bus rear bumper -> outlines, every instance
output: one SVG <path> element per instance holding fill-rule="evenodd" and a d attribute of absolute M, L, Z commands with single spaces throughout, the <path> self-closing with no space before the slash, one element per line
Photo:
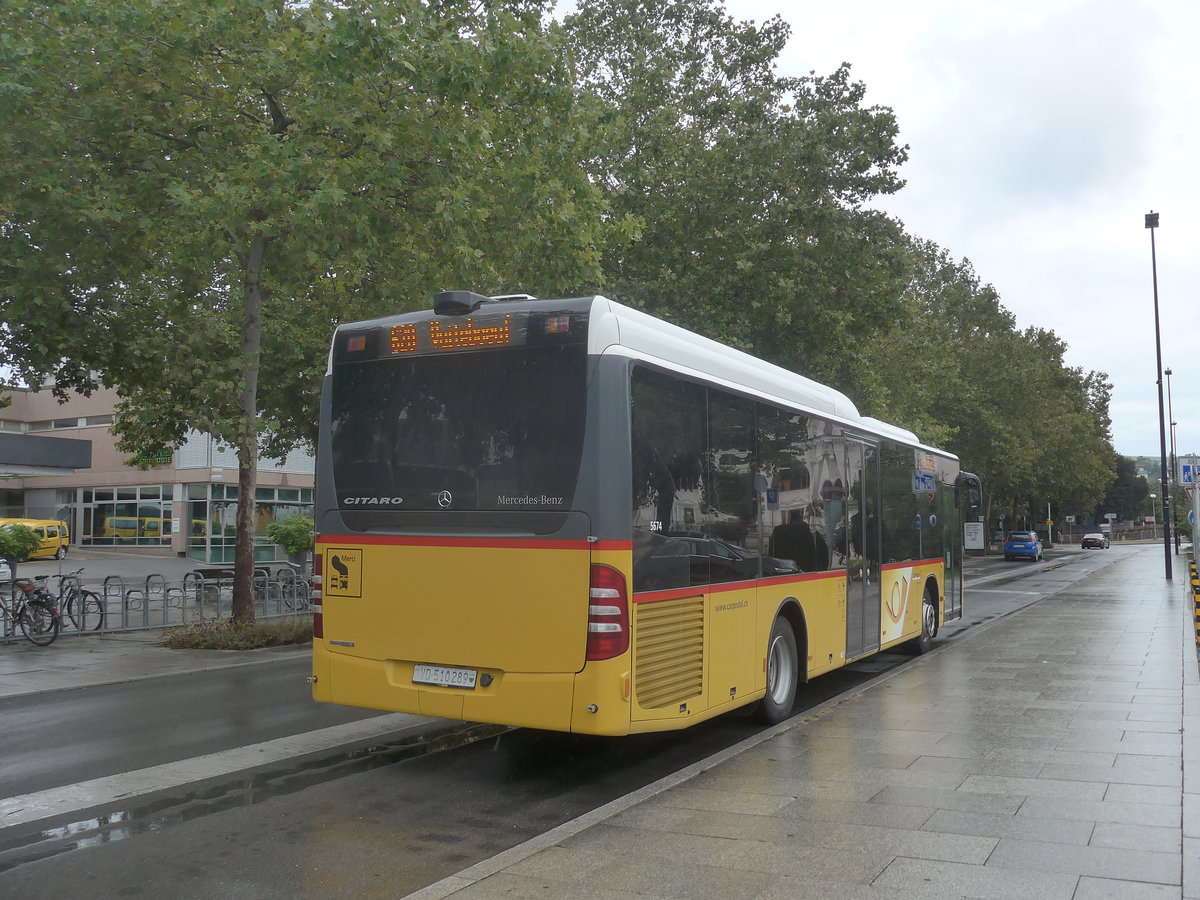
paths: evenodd
<path fill-rule="evenodd" d="M 613 715 L 593 715 L 573 724 L 577 673 L 518 673 L 487 671 L 489 683 L 482 676 L 474 689 L 450 688 L 412 684 L 413 662 L 369 659 L 331 651 L 318 640 L 313 649 L 313 697 L 315 701 L 440 718 L 570 732 L 580 723 L 588 733 L 624 734 L 629 732 L 628 704 L 618 704 Z"/>

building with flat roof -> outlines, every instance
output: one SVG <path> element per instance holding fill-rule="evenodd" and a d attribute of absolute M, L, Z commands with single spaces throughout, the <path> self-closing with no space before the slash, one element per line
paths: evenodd
<path fill-rule="evenodd" d="M 15 387 L 0 390 L 12 404 L 0 409 L 0 518 L 56 519 L 69 523 L 73 546 L 139 546 L 168 548 L 183 556 L 210 563 L 233 563 L 238 482 L 236 453 L 197 431 L 175 452 L 141 459 L 147 469 L 116 449 L 116 438 L 111 429 L 117 394 L 100 388 L 89 397 L 78 395 L 61 404 L 50 391 Z M 299 514 L 312 514 L 314 460 L 310 454 L 294 451 L 283 463 L 260 458 L 255 501 L 256 560 L 284 558 L 281 550 L 266 539 L 266 525 Z"/>

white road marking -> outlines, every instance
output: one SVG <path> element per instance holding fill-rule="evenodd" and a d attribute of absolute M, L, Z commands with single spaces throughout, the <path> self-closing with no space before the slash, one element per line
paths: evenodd
<path fill-rule="evenodd" d="M 398 713 L 373 717 L 346 724 L 154 766 L 0 800 L 0 827 L 24 824 L 75 811 L 131 799 L 142 795 L 285 760 L 308 753 L 326 750 L 357 741 L 367 740 L 434 720 L 426 717 Z"/>

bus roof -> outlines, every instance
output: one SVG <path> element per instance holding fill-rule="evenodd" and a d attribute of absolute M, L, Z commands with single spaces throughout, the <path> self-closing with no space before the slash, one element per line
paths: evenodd
<path fill-rule="evenodd" d="M 826 414 L 851 421 L 860 419 L 858 410 L 850 399 L 838 391 L 643 312 L 598 296 L 594 300 L 589 327 L 589 353 L 632 351 L 625 354 L 658 362 L 666 367 L 770 396 Z"/>

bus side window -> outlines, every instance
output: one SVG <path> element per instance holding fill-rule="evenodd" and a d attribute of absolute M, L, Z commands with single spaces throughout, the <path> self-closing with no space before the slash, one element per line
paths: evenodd
<path fill-rule="evenodd" d="M 786 574 L 790 568 L 802 572 L 826 571 L 834 565 L 834 542 L 844 514 L 839 492 L 843 487 L 840 470 L 828 463 L 839 453 L 829 433 L 832 426 L 821 420 L 760 403 L 757 408 L 758 468 L 765 490 L 761 519 L 765 542 L 764 574 Z"/>
<path fill-rule="evenodd" d="M 755 410 L 753 401 L 710 389 L 708 407 L 707 497 L 708 507 L 705 524 L 706 540 L 699 545 L 707 562 L 709 583 L 727 582 L 757 578 L 760 574 L 760 535 L 755 487 Z"/>
<path fill-rule="evenodd" d="M 696 383 L 640 366 L 634 369 L 631 381 L 632 468 L 634 560 L 634 591 L 643 591 L 679 587 L 707 581 L 707 571 L 699 571 L 687 538 L 697 534 L 696 512 L 701 509 L 706 445 L 706 390 Z"/>

